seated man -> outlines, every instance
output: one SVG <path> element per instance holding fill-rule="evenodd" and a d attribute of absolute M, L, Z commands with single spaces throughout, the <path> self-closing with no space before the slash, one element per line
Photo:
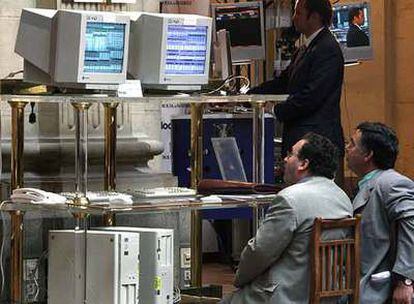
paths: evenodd
<path fill-rule="evenodd" d="M 390 128 L 380 123 L 366 122 L 359 124 L 346 147 L 348 167 L 361 178 L 358 185 L 360 189 L 353 202 L 354 214 L 362 214 L 361 231 L 361 298 L 360 303 L 371 303 L 375 304 L 390 303 L 393 296 L 392 303 L 401 304 L 410 304 L 413 291 L 412 281 L 414 277 L 414 181 L 400 174 L 393 169 L 398 153 L 398 140 L 394 131 Z"/>
<path fill-rule="evenodd" d="M 312 227 L 316 217 L 321 217 L 327 219 L 338 219 L 352 216 L 352 206 L 348 197 L 333 181 L 338 158 L 336 148 L 328 138 L 312 133 L 308 133 L 294 145 L 291 151 L 285 158 L 285 166 L 284 179 L 291 185 L 278 193 L 268 210 L 266 216 L 255 237 L 250 240 L 242 252 L 234 284 L 239 288 L 235 293 L 224 299 L 221 303 L 281 303 L 308 303 L 309 299 L 310 279 L 310 246 Z"/>

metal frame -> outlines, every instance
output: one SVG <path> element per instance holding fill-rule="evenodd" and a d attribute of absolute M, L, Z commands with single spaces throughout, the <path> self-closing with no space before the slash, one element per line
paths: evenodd
<path fill-rule="evenodd" d="M 214 97 L 200 97 L 199 101 L 193 98 L 186 102 L 191 104 L 191 186 L 195 189 L 202 177 L 203 149 L 203 111 L 205 103 L 226 102 L 250 102 L 253 107 L 253 128 L 254 182 L 264 182 L 264 106 L 266 100 L 280 101 L 280 98 L 272 99 L 276 96 L 250 98 L 247 96 L 241 100 L 231 98 L 227 99 Z M 76 189 L 79 195 L 75 200 L 76 205 L 86 205 L 90 202 L 86 199 L 87 181 L 87 121 L 88 112 L 91 102 L 72 100 L 71 102 L 74 108 L 76 120 L 76 149 L 75 153 L 76 165 Z M 23 186 L 24 117 L 24 108 L 28 102 L 14 99 L 8 102 L 12 108 L 12 135 L 11 180 L 12 190 Z M 23 217 L 24 213 L 20 211 L 11 211 L 11 289 L 11 301 L 20 303 L 22 299 L 22 289 Z M 105 190 L 115 190 L 116 184 L 116 113 L 119 102 L 104 102 L 105 114 Z M 202 283 L 202 228 L 202 219 L 200 210 L 191 210 L 191 282 L 194 287 L 201 287 Z M 114 225 L 114 212 L 109 212 L 104 215 L 104 222 L 108 225 Z M 82 221 L 85 231 L 87 230 L 87 217 L 83 214 L 73 214 L 77 219 Z M 254 228 L 257 228 L 259 220 L 257 205 L 254 209 Z"/>

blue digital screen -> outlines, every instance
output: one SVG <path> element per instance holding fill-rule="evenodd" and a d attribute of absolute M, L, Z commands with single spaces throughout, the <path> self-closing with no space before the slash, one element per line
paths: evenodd
<path fill-rule="evenodd" d="M 166 56 L 165 75 L 203 75 L 205 71 L 206 58 L 207 54 L 207 36 L 208 30 L 207 26 L 175 25 L 168 25 L 166 51 Z"/>
<path fill-rule="evenodd" d="M 122 73 L 123 62 L 124 58 L 125 34 L 125 24 L 97 22 L 87 22 L 86 29 L 86 40 L 84 62 L 84 73 Z"/>

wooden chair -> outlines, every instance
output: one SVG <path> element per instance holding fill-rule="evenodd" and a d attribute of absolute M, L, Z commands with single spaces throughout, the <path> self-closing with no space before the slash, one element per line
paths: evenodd
<path fill-rule="evenodd" d="M 322 299 L 346 296 L 350 296 L 350 303 L 359 304 L 360 262 L 360 215 L 355 218 L 351 218 L 336 220 L 324 220 L 320 218 L 315 219 L 313 230 L 311 251 L 311 275 L 310 304 L 319 304 Z M 323 240 L 324 232 L 340 228 L 349 231 L 345 239 L 335 239 Z"/>

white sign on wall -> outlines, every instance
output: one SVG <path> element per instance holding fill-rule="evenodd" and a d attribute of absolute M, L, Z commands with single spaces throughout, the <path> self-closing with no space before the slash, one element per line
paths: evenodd
<path fill-rule="evenodd" d="M 171 172 L 172 166 L 172 145 L 171 141 L 172 131 L 172 126 L 171 119 L 176 116 L 184 115 L 189 113 L 189 104 L 180 104 L 176 102 L 170 102 L 161 104 L 161 141 L 163 142 L 164 150 L 162 154 L 161 167 L 162 172 Z"/>

